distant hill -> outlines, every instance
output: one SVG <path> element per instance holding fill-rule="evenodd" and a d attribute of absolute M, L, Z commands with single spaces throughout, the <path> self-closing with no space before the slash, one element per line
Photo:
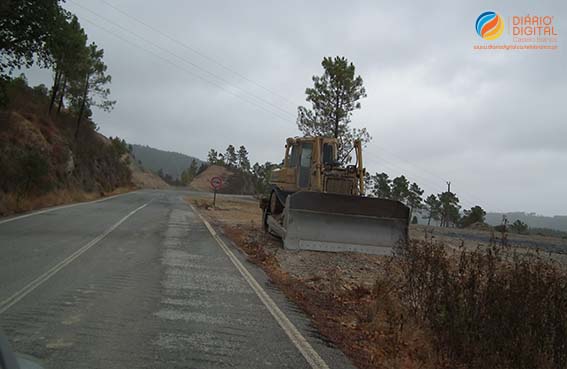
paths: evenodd
<path fill-rule="evenodd" d="M 519 220 L 527 224 L 531 228 L 545 228 L 559 230 L 567 233 L 567 216 L 555 216 L 551 217 L 539 215 L 534 213 L 516 212 L 505 213 L 505 214 L 509 223 L 513 223 L 514 221 Z M 502 223 L 502 219 L 503 213 L 487 213 L 486 218 L 486 222 L 491 225 L 498 225 Z"/>
<path fill-rule="evenodd" d="M 147 146 L 132 144 L 132 153 L 136 160 L 140 160 L 143 167 L 157 173 L 162 168 L 164 175 L 168 174 L 175 179 L 179 179 L 183 170 L 187 169 L 195 159 L 199 165 L 204 162 L 196 158 L 176 152 L 173 152 L 161 150 Z"/>

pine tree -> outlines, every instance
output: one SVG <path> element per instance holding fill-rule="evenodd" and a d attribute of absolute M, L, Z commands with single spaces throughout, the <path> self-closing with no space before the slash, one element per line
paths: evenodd
<path fill-rule="evenodd" d="M 352 112 L 361 107 L 360 100 L 366 97 L 366 93 L 361 76 L 356 76 L 354 64 L 343 57 L 325 57 L 322 62 L 324 73 L 320 76 L 312 76 L 313 87 L 306 89 L 306 100 L 312 104 L 312 110 L 302 106 L 298 107 L 297 123 L 299 130 L 306 135 L 334 137 L 338 139 L 338 160 L 342 162 L 348 162 L 354 139 L 359 139 L 364 143 L 370 142 L 371 137 L 365 128 L 359 129 L 350 127 Z"/>
<path fill-rule="evenodd" d="M 459 200 L 457 196 L 451 192 L 447 191 L 438 195 L 439 200 L 441 205 L 441 227 L 448 227 L 452 224 L 454 225 L 459 223 L 460 217 L 459 211 L 460 209 Z"/>
<path fill-rule="evenodd" d="M 372 176 L 373 187 L 372 192 L 373 195 L 378 198 L 391 199 L 392 197 L 391 181 L 386 173 L 379 173 L 381 174 L 376 173 L 376 174 Z"/>
<path fill-rule="evenodd" d="M 484 223 L 485 219 L 486 212 L 479 205 L 473 207 L 469 210 L 464 210 L 464 214 L 461 220 L 460 224 L 462 227 L 466 227 L 472 225 L 470 224 L 479 223 Z"/>
<path fill-rule="evenodd" d="M 392 180 L 392 194 L 391 198 L 402 202 L 406 202 L 409 194 L 409 182 L 405 176 L 401 175 L 402 176 L 397 177 Z"/>
<path fill-rule="evenodd" d="M 210 149 L 207 155 L 207 162 L 208 164 L 213 165 L 217 164 L 218 158 L 218 154 L 216 150 L 212 149 Z"/>
<path fill-rule="evenodd" d="M 237 166 L 238 159 L 236 153 L 235 148 L 233 145 L 229 145 L 226 150 L 226 152 L 223 159 L 225 164 L 229 167 L 231 167 L 236 168 Z"/>
<path fill-rule="evenodd" d="M 415 212 L 421 210 L 423 201 L 422 196 L 424 192 L 415 182 L 410 185 L 407 197 L 407 204 L 410 209 L 410 216 L 412 216 Z"/>
<path fill-rule="evenodd" d="M 250 169 L 250 162 L 248 158 L 248 152 L 245 147 L 245 146 L 241 145 L 239 149 L 237 155 L 238 166 L 241 170 L 245 171 L 249 171 Z"/>
<path fill-rule="evenodd" d="M 428 225 L 430 225 L 431 224 L 431 220 L 436 220 L 436 221 L 440 220 L 441 208 L 441 204 L 439 200 L 436 195 L 432 194 L 426 198 L 425 203 L 425 210 L 426 208 L 428 214 L 427 217 L 428 221 Z"/>

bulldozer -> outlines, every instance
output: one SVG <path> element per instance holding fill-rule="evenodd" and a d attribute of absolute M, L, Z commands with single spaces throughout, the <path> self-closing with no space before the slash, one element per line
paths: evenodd
<path fill-rule="evenodd" d="M 342 252 L 346 251 L 385 255 L 389 254 L 397 243 L 407 241 L 410 212 L 408 207 L 399 201 L 366 197 L 364 186 L 365 171 L 362 160 L 362 143 L 357 139 L 353 143 L 356 164 L 344 165 L 338 161 L 337 153 L 338 143 L 337 138 L 305 136 L 301 137 L 287 138 L 282 168 L 271 171 L 270 194 L 260 199 L 260 206 L 263 210 L 262 221 L 265 230 L 282 239 L 284 248 L 323 251 Z"/>

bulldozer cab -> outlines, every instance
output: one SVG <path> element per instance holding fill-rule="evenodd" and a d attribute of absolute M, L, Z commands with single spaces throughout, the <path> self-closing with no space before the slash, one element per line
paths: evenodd
<path fill-rule="evenodd" d="M 286 139 L 284 162 L 283 168 L 272 173 L 272 182 L 285 191 L 308 191 L 338 193 L 353 195 L 364 193 L 363 186 L 363 174 L 361 151 L 359 142 L 355 142 L 356 156 L 356 164 L 345 167 L 338 161 L 337 148 L 337 139 L 328 137 L 296 137 Z"/>
<path fill-rule="evenodd" d="M 326 165 L 331 165 L 336 162 L 336 141 L 333 139 L 319 137 L 316 138 L 288 139 L 286 146 L 286 153 L 284 163 L 284 168 L 288 168 L 294 177 L 294 182 L 298 189 L 303 190 L 308 190 L 317 188 L 317 170 Z"/>

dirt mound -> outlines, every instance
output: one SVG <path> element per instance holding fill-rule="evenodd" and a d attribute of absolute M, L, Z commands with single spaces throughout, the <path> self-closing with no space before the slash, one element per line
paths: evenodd
<path fill-rule="evenodd" d="M 201 191 L 211 191 L 210 180 L 213 177 L 218 176 L 223 179 L 223 187 L 234 173 L 225 167 L 217 165 L 211 165 L 205 170 L 194 178 L 190 185 L 193 189 Z"/>
<path fill-rule="evenodd" d="M 165 189 L 171 187 L 157 175 L 152 172 L 147 170 L 139 165 L 134 158 L 130 157 L 130 162 L 129 166 L 132 174 L 132 183 L 138 188 L 161 189 Z"/>

